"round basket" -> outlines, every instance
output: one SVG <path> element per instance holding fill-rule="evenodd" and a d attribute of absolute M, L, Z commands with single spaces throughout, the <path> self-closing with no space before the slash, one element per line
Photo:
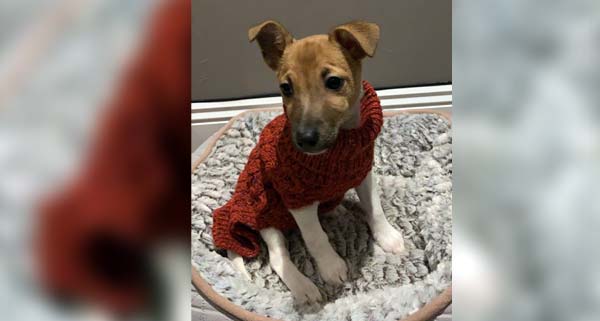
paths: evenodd
<path fill-rule="evenodd" d="M 254 281 L 247 281 L 237 274 L 227 258 L 220 256 L 211 245 L 210 225 L 212 211 L 226 202 L 230 196 L 244 161 L 262 127 L 277 109 L 263 109 L 243 113 L 233 118 L 215 134 L 202 153 L 192 166 L 192 229 L 193 249 L 192 282 L 199 294 L 217 310 L 235 320 L 290 320 L 333 320 L 332 315 L 345 315 L 342 319 L 432 320 L 446 309 L 452 302 L 451 283 L 451 126 L 449 114 L 424 110 L 405 112 L 384 112 L 385 120 L 383 131 L 376 144 L 375 173 L 384 177 L 379 183 L 384 211 L 398 217 L 394 224 L 404 232 L 408 253 L 406 257 L 396 258 L 381 253 L 373 243 L 361 236 L 365 233 L 359 218 L 347 225 L 360 227 L 344 235 L 322 222 L 338 253 L 347 260 L 353 275 L 343 289 L 332 289 L 321 283 L 316 273 L 312 273 L 311 260 L 302 248 L 299 233 L 288 235 L 291 256 L 300 269 L 324 291 L 329 300 L 323 310 L 291 307 L 289 292 L 268 267 L 268 258 L 263 253 L 256 259 L 246 262 Z M 346 211 L 345 222 L 355 210 L 353 197 L 347 195 L 347 199 L 335 212 Z M 237 156 L 230 146 L 232 140 L 243 142 L 236 146 Z M 333 227 L 339 225 L 334 212 L 329 224 Z M 387 311 L 385 316 L 368 314 L 378 310 Z M 231 166 L 227 157 L 240 157 Z M 348 235 L 357 236 L 357 240 L 348 243 Z M 392 191 L 404 189 L 406 193 L 400 194 Z M 353 261 L 351 257 L 361 258 Z M 393 302 L 394 298 L 403 298 Z"/>

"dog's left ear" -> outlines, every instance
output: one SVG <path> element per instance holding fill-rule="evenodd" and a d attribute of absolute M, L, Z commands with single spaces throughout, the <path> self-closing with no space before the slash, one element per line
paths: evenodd
<path fill-rule="evenodd" d="M 350 53 L 353 58 L 357 60 L 361 60 L 366 56 L 372 57 L 375 53 L 380 35 L 380 29 L 377 24 L 363 21 L 355 21 L 335 27 L 329 34 L 329 39 L 337 42 Z"/>

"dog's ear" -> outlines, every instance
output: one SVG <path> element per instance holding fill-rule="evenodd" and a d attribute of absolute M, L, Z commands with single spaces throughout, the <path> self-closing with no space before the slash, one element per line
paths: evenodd
<path fill-rule="evenodd" d="M 261 50 L 264 59 L 267 65 L 272 69 L 276 71 L 279 67 L 281 58 L 286 47 L 293 42 L 293 37 L 281 24 L 275 21 L 269 20 L 263 22 L 258 25 L 253 27 L 248 30 L 248 36 L 250 42 L 257 40 Z"/>
<path fill-rule="evenodd" d="M 363 59 L 366 56 L 372 57 L 375 53 L 379 38 L 380 38 L 380 27 L 376 24 L 363 21 L 356 21 L 338 26 L 331 31 L 329 35 L 330 40 L 336 41 L 338 43 L 349 52 L 354 59 L 359 60 Z"/>

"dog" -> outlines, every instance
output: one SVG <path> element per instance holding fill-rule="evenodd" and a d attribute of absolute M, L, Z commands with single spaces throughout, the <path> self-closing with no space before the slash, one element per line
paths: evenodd
<path fill-rule="evenodd" d="M 362 93 L 362 59 L 374 56 L 381 31 L 377 24 L 361 21 L 350 22 L 333 28 L 329 34 L 315 35 L 296 40 L 279 22 L 268 20 L 248 29 L 249 41 L 257 41 L 266 64 L 275 72 L 291 129 L 292 142 L 297 149 L 308 155 L 320 155 L 334 145 L 340 129 L 354 129 L 360 124 L 360 100 Z M 299 229 L 309 252 L 316 262 L 321 277 L 327 283 L 339 285 L 348 280 L 348 269 L 345 262 L 333 248 L 320 224 L 318 214 L 319 202 L 307 206 L 289 210 Z M 315 303 L 324 299 L 314 283 L 300 272 L 291 261 L 283 232 L 271 226 L 258 231 L 268 248 L 270 265 L 290 290 L 297 303 Z M 389 223 L 384 214 L 379 198 L 374 175 L 371 170 L 355 189 L 368 224 L 375 240 L 387 252 L 399 254 L 404 251 L 403 235 Z M 250 278 L 241 255 L 228 249 L 227 254 L 232 263 L 245 277 Z"/>

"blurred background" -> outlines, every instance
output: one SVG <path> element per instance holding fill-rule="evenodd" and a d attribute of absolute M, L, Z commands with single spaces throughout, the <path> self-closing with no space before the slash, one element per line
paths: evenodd
<path fill-rule="evenodd" d="M 597 248 L 600 240 L 600 91 L 600 2 L 595 0 L 555 1 L 532 0 L 482 1 L 455 0 L 453 4 L 454 166 L 454 234 L 453 253 L 454 315 L 457 320 L 598 320 L 600 316 L 600 261 Z"/>
<path fill-rule="evenodd" d="M 88 306 L 93 312 L 59 308 L 50 301 L 37 281 L 36 260 L 33 250 L 34 231 L 39 220 L 38 212 L 42 197 L 51 192 L 58 193 L 81 172 L 93 142 L 109 106 L 122 82 L 123 75 L 131 67 L 156 12 L 165 5 L 160 0 L 135 0 L 127 1 L 105 0 L 24 0 L 20 1 L 0 1 L 0 309 L 3 320 L 76 320 L 103 316 L 102 307 Z M 188 276 L 184 283 L 189 293 L 189 259 L 184 262 Z M 189 97 L 181 95 L 186 102 L 184 112 L 189 109 Z M 189 142 L 185 140 L 185 154 L 189 156 Z M 74 223 L 68 219 L 60 223 L 67 226 Z M 184 163 L 187 176 L 188 157 Z M 189 115 L 184 113 L 184 119 L 189 122 Z M 182 129 L 188 131 L 186 123 Z M 189 73 L 189 66 L 183 73 Z"/>

